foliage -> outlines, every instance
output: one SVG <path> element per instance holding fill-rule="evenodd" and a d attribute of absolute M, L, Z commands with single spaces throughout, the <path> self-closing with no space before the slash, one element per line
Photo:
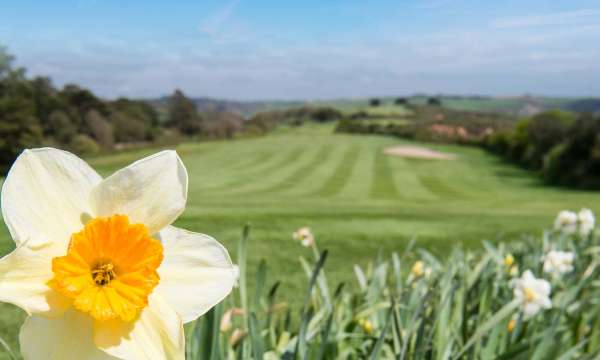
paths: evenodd
<path fill-rule="evenodd" d="M 88 136 L 84 134 L 79 134 L 74 136 L 70 144 L 70 148 L 74 151 L 79 154 L 90 155 L 95 155 L 100 151 L 100 147 L 93 139 Z"/>
<path fill-rule="evenodd" d="M 369 105 L 375 107 L 381 105 L 381 100 L 377 98 L 374 98 L 369 100 Z"/>
<path fill-rule="evenodd" d="M 198 113 L 194 103 L 185 96 L 181 90 L 177 89 L 171 97 L 170 102 L 167 126 L 178 129 L 181 133 L 191 135 L 199 134 L 202 129 L 202 118 Z"/>
<path fill-rule="evenodd" d="M 591 114 L 579 114 L 576 119 L 574 114 L 558 111 L 548 111 L 536 115 L 530 118 L 521 119 L 512 131 L 510 130 L 494 133 L 486 137 L 482 143 L 487 149 L 531 169 L 538 171 L 542 174 L 544 180 L 551 184 L 585 188 L 600 188 L 600 123 L 600 116 L 595 116 Z"/>
<path fill-rule="evenodd" d="M 411 246 L 401 253 L 392 253 L 389 258 L 380 256 L 372 260 L 366 268 L 353 265 L 355 279 L 348 283 L 332 284 L 326 273 L 327 251 L 319 252 L 315 244 L 299 261 L 306 276 L 305 293 L 300 307 L 294 307 L 278 295 L 279 281 L 267 281 L 267 262 L 260 262 L 253 288 L 249 287 L 246 259 L 250 248 L 249 231 L 245 229 L 238 249 L 239 287 L 234 297 L 230 297 L 188 327 L 188 358 L 214 359 L 257 358 L 274 359 L 285 358 L 318 359 L 346 358 L 445 359 L 475 358 L 546 359 L 592 359 L 600 354 L 600 288 L 595 280 L 600 273 L 600 236 L 565 235 L 559 232 L 545 232 L 542 239 L 529 238 L 509 244 L 493 245 L 484 241 L 484 250 L 469 252 L 456 248 L 443 260 L 423 249 L 416 249 Z M 551 282 L 552 308 L 527 318 L 522 314 L 520 301 L 514 298 L 512 284 L 519 271 L 529 270 Z M 541 259 L 552 249 L 561 249 L 575 252 L 574 270 L 561 276 L 551 276 L 543 271 Z"/>
<path fill-rule="evenodd" d="M 442 100 L 436 97 L 431 97 L 427 99 L 427 105 L 434 106 L 441 106 L 442 104 Z"/>
<path fill-rule="evenodd" d="M 26 78 L 24 70 L 12 67 L 13 57 L 0 46 L 0 173 L 4 173 L 19 153 L 25 148 L 43 145 L 51 145 L 81 154 L 97 153 L 99 147 L 104 151 L 142 145 L 152 142 L 159 144 L 175 144 L 184 136 L 193 136 L 202 135 L 207 138 L 231 138 L 236 134 L 245 130 L 243 117 L 229 113 L 218 115 L 215 121 L 205 123 L 196 109 L 196 105 L 177 89 L 170 101 L 170 112 L 166 124 L 170 129 L 165 129 L 165 121 L 161 121 L 159 114 L 153 106 L 146 102 L 122 98 L 112 101 L 101 99 L 89 90 L 70 83 L 61 89 L 56 89 L 48 77 Z"/>
<path fill-rule="evenodd" d="M 5 172 L 10 164 L 23 148 L 33 147 L 40 143 L 42 139 L 42 131 L 26 100 L 0 95 L 0 172 Z"/>
<path fill-rule="evenodd" d="M 585 114 L 580 116 L 575 125 L 571 127 L 566 136 L 567 140 L 553 147 L 545 157 L 542 170 L 542 174 L 548 182 L 563 185 L 587 188 L 600 188 L 600 116 L 595 117 L 590 114 Z"/>
<path fill-rule="evenodd" d="M 408 111 L 401 113 L 380 114 L 363 111 L 354 112 L 338 123 L 336 131 L 340 132 L 391 135 L 411 139 L 433 142 L 458 143 L 477 143 L 489 132 L 506 128 L 510 126 L 511 120 L 510 116 L 493 113 L 471 112 L 448 109 L 440 106 L 420 105 L 406 105 Z M 396 120 L 382 123 L 382 119 Z"/>
<path fill-rule="evenodd" d="M 244 118 L 236 113 L 224 112 L 216 112 L 205 112 L 200 115 L 204 118 L 202 132 L 206 138 L 212 138 L 232 139 L 234 136 L 242 131 L 244 124 Z"/>
<path fill-rule="evenodd" d="M 275 126 L 279 124 L 287 124 L 295 126 L 303 125 L 306 122 L 312 122 L 323 123 L 336 121 L 342 118 L 343 114 L 338 110 L 332 107 L 324 106 L 304 106 L 300 107 L 296 107 L 285 110 L 273 110 L 260 112 L 252 116 L 247 125 L 248 125 L 260 131 L 267 131 Z"/>

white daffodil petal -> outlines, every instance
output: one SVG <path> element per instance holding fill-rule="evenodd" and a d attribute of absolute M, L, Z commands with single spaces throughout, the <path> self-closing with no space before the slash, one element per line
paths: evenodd
<path fill-rule="evenodd" d="M 145 224 L 153 234 L 173 222 L 184 210 L 187 197 L 187 190 L 188 182 L 186 169 L 175 151 L 163 151 L 138 161 L 116 172 L 97 185 L 92 192 L 93 205 L 98 216 L 108 216 L 116 214 L 127 215 L 131 222 Z"/>
<path fill-rule="evenodd" d="M 523 313 L 526 317 L 530 317 L 535 315 L 536 314 L 540 311 L 540 305 L 536 303 L 530 302 L 529 303 L 525 303 L 523 306 Z"/>
<path fill-rule="evenodd" d="M 23 309 L 29 314 L 38 314 L 43 313 L 48 316 L 55 316 L 63 313 L 70 305 L 71 301 L 48 287 L 47 283 L 52 277 L 50 249 L 46 248 L 35 249 L 22 245 L 11 253 L 0 259 L 0 301 L 11 303 Z"/>
<path fill-rule="evenodd" d="M 98 360 L 110 360 L 117 359 L 97 348 L 93 341 L 92 333 L 93 329 L 92 318 L 71 308 L 62 316 L 55 318 L 48 318 L 35 315 L 27 318 L 21 329 L 19 337 L 23 358 L 30 360 L 54 360 L 75 359 Z"/>
<path fill-rule="evenodd" d="M 19 245 L 26 241 L 31 245 L 38 245 L 48 242 L 60 242 L 66 248 L 71 234 L 81 229 L 84 223 L 92 216 L 89 198 L 92 188 L 101 181 L 101 177 L 81 159 L 74 155 L 65 151 L 49 148 L 26 150 L 16 159 L 7 176 L 2 189 L 2 215 L 14 241 Z"/>
<path fill-rule="evenodd" d="M 124 359 L 165 359 L 176 360 L 185 358 L 185 345 L 183 324 L 179 316 L 159 295 L 152 293 L 149 298 L 149 305 L 143 309 L 138 319 L 133 322 L 111 321 L 95 321 L 94 326 L 94 343 L 108 354 Z"/>
<path fill-rule="evenodd" d="M 164 259 L 158 270 L 161 280 L 155 291 L 162 295 L 165 299 L 178 313 L 183 319 L 184 323 L 194 320 L 205 313 L 229 294 L 236 280 L 236 272 L 226 249 L 214 239 L 206 235 L 195 233 L 170 226 L 160 231 L 159 235 L 164 247 Z"/>

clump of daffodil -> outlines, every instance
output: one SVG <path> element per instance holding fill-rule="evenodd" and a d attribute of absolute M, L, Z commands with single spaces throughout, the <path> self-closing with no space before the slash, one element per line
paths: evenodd
<path fill-rule="evenodd" d="M 566 234 L 574 234 L 577 232 L 584 237 L 589 235 L 593 230 L 595 226 L 595 217 L 593 213 L 590 209 L 584 208 L 577 213 L 571 211 L 563 210 L 557 215 L 554 226 L 556 230 L 558 230 Z"/>
<path fill-rule="evenodd" d="M 27 359 L 185 359 L 185 345 L 183 324 L 194 320 L 206 312 L 230 293 L 235 277 L 231 261 L 225 248 L 211 237 L 170 226 L 184 210 L 187 197 L 187 171 L 175 151 L 164 151 L 136 162 L 104 179 L 82 160 L 70 153 L 55 149 L 43 148 L 24 151 L 17 159 L 8 173 L 2 189 L 2 214 L 17 249 L 0 260 L 0 301 L 12 303 L 24 309 L 29 315 L 21 329 L 19 337 L 22 355 Z"/>
<path fill-rule="evenodd" d="M 513 293 L 515 298 L 519 300 L 525 318 L 528 318 L 534 315 L 542 309 L 548 309 L 552 307 L 552 304 L 550 298 L 551 286 L 549 282 L 543 279 L 537 279 L 530 270 L 524 272 L 521 278 L 513 280 Z"/>
<path fill-rule="evenodd" d="M 554 276 L 558 276 L 564 273 L 570 272 L 574 270 L 573 264 L 575 256 L 574 252 L 567 252 L 561 251 L 551 250 L 542 258 L 543 264 L 543 268 L 544 272 L 552 274 Z"/>
<path fill-rule="evenodd" d="M 315 240 L 314 236 L 309 227 L 302 227 L 295 231 L 292 235 L 293 239 L 301 242 L 302 245 L 306 247 L 310 247 L 314 245 L 315 244 Z"/>
<path fill-rule="evenodd" d="M 363 318 L 362 318 L 358 320 L 358 324 L 359 324 L 365 333 L 370 335 L 373 334 L 374 330 L 374 327 L 372 323 L 369 319 Z"/>
<path fill-rule="evenodd" d="M 562 210 L 564 211 L 560 211 L 555 220 L 554 225 L 555 230 L 561 231 L 566 234 L 574 234 L 577 229 L 578 215 L 574 212 L 566 210 Z"/>

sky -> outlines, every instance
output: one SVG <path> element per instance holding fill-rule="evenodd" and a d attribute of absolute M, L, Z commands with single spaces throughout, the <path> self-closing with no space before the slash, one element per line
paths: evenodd
<path fill-rule="evenodd" d="M 600 96 L 600 1 L 578 0 L 301 0 L 207 0 L 203 1 L 105 0 L 58 0 L 54 1 L 4 0 L 0 6 L 0 43 L 16 56 L 16 64 L 27 68 L 29 76 L 48 75 L 57 86 L 74 83 L 87 87 L 107 99 L 122 96 L 145 98 L 167 95 L 179 87 L 189 96 L 249 100 L 284 99 L 321 99 L 380 96 L 401 96 L 415 93 L 512 96 L 526 94 L 556 96 Z"/>

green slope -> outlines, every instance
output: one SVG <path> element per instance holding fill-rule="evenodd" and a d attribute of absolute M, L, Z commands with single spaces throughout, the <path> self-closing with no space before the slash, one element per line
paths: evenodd
<path fill-rule="evenodd" d="M 180 145 L 178 150 L 189 172 L 190 179 L 188 208 L 175 225 L 211 235 L 223 242 L 233 254 L 243 225 L 247 222 L 252 224 L 251 268 L 255 267 L 261 257 L 266 258 L 269 265 L 283 282 L 282 289 L 287 295 L 297 291 L 302 273 L 298 272 L 297 260 L 300 255 L 309 255 L 308 250 L 291 241 L 291 234 L 296 228 L 307 225 L 313 229 L 320 247 L 331 250 L 326 271 L 335 280 L 351 279 L 352 264 L 364 262 L 380 250 L 387 252 L 401 248 L 414 236 L 419 244 L 440 254 L 456 243 L 473 246 L 483 239 L 498 240 L 525 232 L 537 232 L 551 223 L 555 214 L 563 208 L 578 209 L 585 206 L 600 212 L 600 193 L 582 192 L 542 186 L 536 176 L 507 164 L 478 149 L 454 146 L 426 145 L 437 150 L 458 154 L 458 159 L 453 161 L 408 159 L 383 155 L 382 150 L 389 146 L 407 142 L 393 138 L 343 135 L 334 135 L 330 126 L 309 126 L 299 129 L 282 129 L 267 137 L 241 140 Z M 111 155 L 91 160 L 92 165 L 104 175 L 156 150 L 150 149 Z M 23 315 L 8 305 L 2 305 L 0 334 L 14 346 L 16 342 L 16 332 Z M 0 233 L 1 252 L 6 253 L 14 247 L 4 227 Z"/>

